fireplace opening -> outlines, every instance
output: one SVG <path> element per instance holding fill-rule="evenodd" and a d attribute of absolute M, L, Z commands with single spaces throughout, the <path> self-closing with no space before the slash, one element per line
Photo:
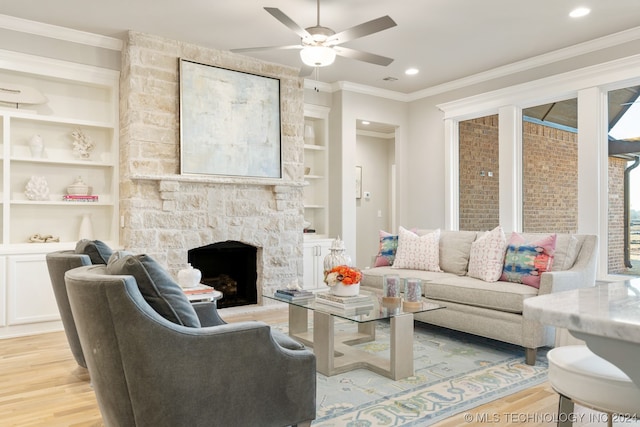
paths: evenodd
<path fill-rule="evenodd" d="M 199 269 L 202 274 L 201 282 L 213 287 L 224 295 L 217 303 L 220 308 L 257 304 L 257 248 L 237 241 L 224 241 L 188 250 L 188 262 L 195 268 Z"/>

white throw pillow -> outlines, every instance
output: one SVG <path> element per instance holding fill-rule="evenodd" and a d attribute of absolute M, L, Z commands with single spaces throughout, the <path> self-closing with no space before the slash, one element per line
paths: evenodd
<path fill-rule="evenodd" d="M 491 231 L 486 232 L 475 240 L 471 246 L 468 271 L 467 275 L 476 278 L 489 282 L 497 282 L 501 276 L 503 270 L 507 241 L 502 227 L 498 226 Z"/>
<path fill-rule="evenodd" d="M 392 268 L 404 268 L 440 272 L 439 261 L 439 246 L 440 230 L 438 229 L 430 233 L 420 236 L 402 227 L 399 227 L 398 246 L 395 259 Z"/>

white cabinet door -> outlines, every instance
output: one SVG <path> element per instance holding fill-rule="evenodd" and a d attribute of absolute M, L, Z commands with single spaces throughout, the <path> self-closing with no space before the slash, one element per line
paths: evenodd
<path fill-rule="evenodd" d="M 323 265 L 325 256 L 329 253 L 329 249 L 333 240 L 329 239 L 311 239 L 304 242 L 303 251 L 303 266 L 304 270 L 303 277 L 303 288 L 308 289 L 313 289 L 322 287 L 324 284 L 324 272 Z"/>
<path fill-rule="evenodd" d="M 45 254 L 34 254 L 32 255 L 17 255 L 8 257 L 8 324 L 13 325 L 58 320 L 60 317 L 46 264 Z"/>
<path fill-rule="evenodd" d="M 6 305 L 7 307 L 6 300 L 6 257 L 2 256 L 0 259 L 0 326 L 5 326 L 7 320 Z"/>

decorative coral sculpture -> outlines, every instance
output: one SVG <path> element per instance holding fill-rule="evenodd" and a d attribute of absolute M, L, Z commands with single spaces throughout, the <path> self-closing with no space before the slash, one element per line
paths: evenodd
<path fill-rule="evenodd" d="M 89 160 L 91 152 L 95 147 L 95 145 L 92 139 L 84 133 L 81 129 L 77 128 L 71 134 L 74 140 L 73 145 L 73 151 L 76 156 L 81 159 L 85 160 Z"/>
<path fill-rule="evenodd" d="M 49 200 L 50 194 L 48 184 L 44 176 L 32 176 L 26 186 L 25 190 L 25 194 L 28 200 L 40 201 Z"/>

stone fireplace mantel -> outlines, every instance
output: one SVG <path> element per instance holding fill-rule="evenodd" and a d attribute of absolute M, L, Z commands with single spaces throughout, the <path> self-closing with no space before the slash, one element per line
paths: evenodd
<path fill-rule="evenodd" d="M 187 182 L 192 183 L 219 184 L 242 185 L 269 186 L 274 186 L 277 193 L 277 187 L 301 187 L 307 184 L 303 181 L 289 181 L 280 179 L 241 177 L 217 176 L 207 175 L 209 176 L 185 175 L 147 175 L 138 174 L 130 176 L 130 179 L 134 181 L 138 180 L 147 181 Z"/>

